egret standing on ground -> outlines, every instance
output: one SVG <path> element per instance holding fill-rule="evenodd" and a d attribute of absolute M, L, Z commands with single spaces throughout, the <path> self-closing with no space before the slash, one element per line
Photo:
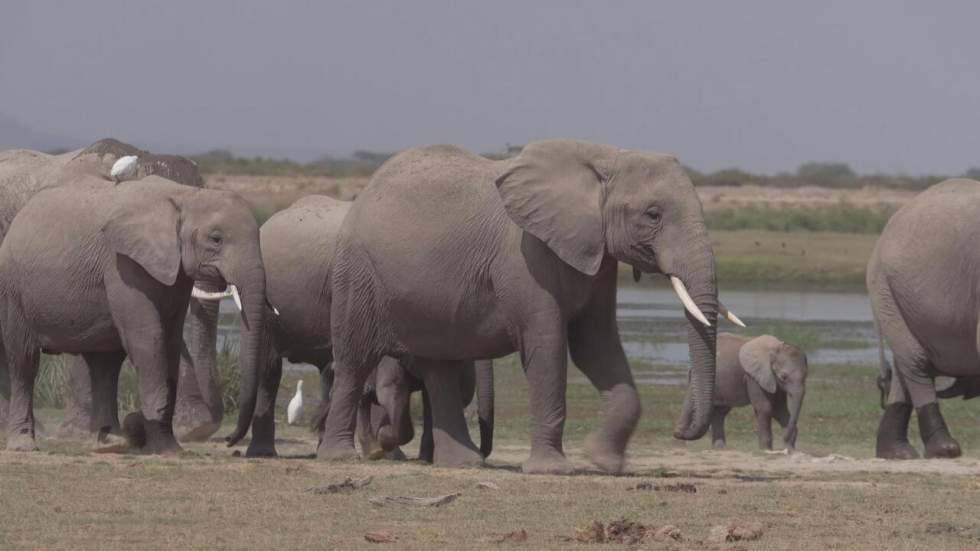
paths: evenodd
<path fill-rule="evenodd" d="M 287 424 L 292 425 L 298 420 L 302 412 L 303 403 L 302 394 L 302 390 L 303 380 L 298 380 L 296 388 L 296 393 L 290 401 L 287 408 Z"/>
<path fill-rule="evenodd" d="M 110 172 L 110 177 L 117 183 L 128 180 L 136 179 L 138 171 L 138 157 L 131 155 L 119 158 L 113 165 Z"/>

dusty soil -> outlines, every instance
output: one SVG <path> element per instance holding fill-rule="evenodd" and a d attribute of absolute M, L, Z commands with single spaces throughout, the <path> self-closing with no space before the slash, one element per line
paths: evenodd
<path fill-rule="evenodd" d="M 311 459 L 315 441 L 304 431 L 289 426 L 279 447 L 282 458 L 261 460 L 236 457 L 218 441 L 191 446 L 179 457 L 86 454 L 87 443 L 43 440 L 44 453 L 0 453 L 0 547 L 87 548 L 368 548 L 392 542 L 396 548 L 496 548 L 504 544 L 567 550 L 596 541 L 652 549 L 976 549 L 980 544 L 980 526 L 975 513 L 980 503 L 980 460 L 889 462 L 833 456 L 765 454 L 745 451 L 688 450 L 683 446 L 633 446 L 628 474 L 618 477 L 602 475 L 589 466 L 576 447 L 568 455 L 581 470 L 575 476 L 528 476 L 518 471 L 529 450 L 517 441 L 498 446 L 486 469 L 441 469 L 411 461 L 326 463 Z M 753 539 L 732 541 L 744 526 Z"/>

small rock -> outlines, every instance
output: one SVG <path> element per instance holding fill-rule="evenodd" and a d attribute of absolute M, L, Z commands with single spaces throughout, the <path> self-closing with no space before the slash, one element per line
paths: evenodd
<path fill-rule="evenodd" d="M 379 506 L 383 506 L 393 504 L 401 505 L 424 506 L 430 506 L 437 507 L 451 503 L 462 494 L 457 493 L 429 498 L 404 496 L 378 496 L 367 499 L 372 505 Z"/>
<path fill-rule="evenodd" d="M 397 541 L 397 537 L 387 532 L 370 532 L 364 535 L 365 540 L 371 543 L 392 543 Z"/>
<path fill-rule="evenodd" d="M 745 523 L 736 521 L 732 521 L 725 525 L 720 525 L 712 527 L 707 538 L 706 543 L 713 544 L 720 544 L 741 541 L 752 541 L 758 539 L 762 536 L 762 524 L 757 522 L 751 522 Z"/>
<path fill-rule="evenodd" d="M 306 488 L 306 492 L 318 495 L 341 493 L 348 493 L 367 486 L 372 482 L 373 478 L 369 476 L 361 479 L 352 479 L 348 477 L 344 481 L 323 486 Z"/>
<path fill-rule="evenodd" d="M 519 543 L 527 541 L 528 537 L 526 530 L 523 529 L 507 533 L 494 540 L 496 544 L 497 543 Z"/>
<path fill-rule="evenodd" d="M 488 481 L 481 481 L 476 484 L 474 488 L 481 489 L 498 490 L 501 488 L 496 483 Z"/>
<path fill-rule="evenodd" d="M 653 534 L 653 539 L 658 542 L 677 541 L 681 541 L 683 536 L 679 528 L 673 525 L 668 524 L 657 529 Z"/>

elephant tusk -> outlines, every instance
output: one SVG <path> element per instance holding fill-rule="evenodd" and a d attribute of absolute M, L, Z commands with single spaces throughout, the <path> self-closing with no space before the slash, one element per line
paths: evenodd
<path fill-rule="evenodd" d="M 674 290 L 685 308 L 691 315 L 706 326 L 711 327 L 710 323 L 691 298 L 683 282 L 677 276 L 670 276 L 670 280 Z"/>
<path fill-rule="evenodd" d="M 214 292 L 210 292 L 202 290 L 194 286 L 191 296 L 199 300 L 219 300 L 231 296 L 232 294 L 230 290 Z"/>
<path fill-rule="evenodd" d="M 238 289 L 235 285 L 229 285 L 228 287 L 235 302 L 236 306 L 240 312 L 243 310 L 241 298 Z"/>
<path fill-rule="evenodd" d="M 739 327 L 746 328 L 745 323 L 741 320 L 732 312 L 723 305 L 719 303 L 719 312 L 731 322 Z"/>

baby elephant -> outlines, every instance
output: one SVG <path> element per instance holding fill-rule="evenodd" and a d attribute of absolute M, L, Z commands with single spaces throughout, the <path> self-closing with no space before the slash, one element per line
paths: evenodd
<path fill-rule="evenodd" d="M 720 333 L 717 338 L 717 362 L 716 385 L 711 423 L 712 439 L 715 448 L 722 448 L 725 444 L 724 421 L 731 408 L 751 404 L 755 412 L 756 427 L 760 448 L 767 450 L 772 449 L 771 420 L 774 416 L 784 429 L 784 444 L 787 450 L 794 450 L 797 436 L 797 425 L 805 391 L 805 381 L 808 369 L 806 355 L 800 348 L 783 342 L 772 336 L 746 337 L 728 333 Z"/>

